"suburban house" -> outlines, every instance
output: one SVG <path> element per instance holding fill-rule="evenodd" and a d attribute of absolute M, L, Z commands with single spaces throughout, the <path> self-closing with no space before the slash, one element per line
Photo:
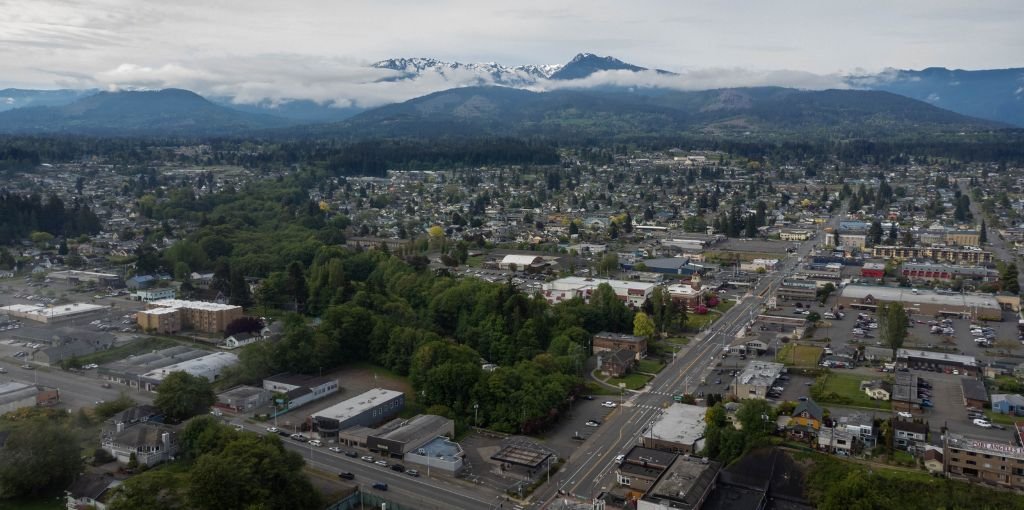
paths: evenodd
<path fill-rule="evenodd" d="M 821 424 L 824 414 L 822 408 L 811 399 L 799 402 L 792 414 L 787 427 L 790 435 L 800 438 L 809 438 L 817 434 L 821 428 Z"/>
<path fill-rule="evenodd" d="M 630 372 L 636 364 L 636 360 L 631 352 L 623 349 L 620 349 L 610 353 L 602 353 L 599 357 L 599 366 L 602 373 L 614 377 L 620 377 Z"/>
<path fill-rule="evenodd" d="M 923 456 L 925 469 L 931 474 L 940 474 L 944 472 L 943 452 L 940 450 L 931 448 L 927 448 Z"/>
<path fill-rule="evenodd" d="M 607 332 L 601 332 L 594 335 L 592 343 L 594 352 L 625 350 L 631 353 L 637 361 L 646 357 L 647 345 L 647 338 L 624 334 Z"/>
<path fill-rule="evenodd" d="M 929 428 L 926 423 L 901 420 L 893 420 L 894 447 L 905 450 L 909 447 L 919 445 L 926 442 Z"/>
<path fill-rule="evenodd" d="M 847 429 L 838 427 L 834 428 L 824 427 L 820 429 L 817 438 L 818 449 L 833 453 L 844 455 L 849 455 L 852 453 L 855 436 Z"/>
<path fill-rule="evenodd" d="M 105 428 L 101 433 L 101 447 L 113 456 L 119 462 L 125 464 L 129 463 L 133 455 L 139 465 L 152 466 L 172 459 L 178 450 L 178 440 L 176 431 L 170 427 L 146 421 L 130 425 L 120 423 L 111 428 Z"/>
<path fill-rule="evenodd" d="M 862 381 L 860 385 L 860 389 L 871 398 L 875 400 L 881 400 L 886 401 L 890 400 L 892 391 L 892 385 L 885 381 L 874 380 L 872 381 Z"/>
<path fill-rule="evenodd" d="M 747 350 L 751 352 L 755 352 L 761 354 L 765 353 L 769 348 L 768 344 L 762 340 L 758 339 L 753 339 L 745 342 L 745 346 Z"/>
<path fill-rule="evenodd" d="M 1018 394 L 993 394 L 991 397 L 991 407 L 993 412 L 1003 414 L 1018 416 L 1024 415 L 1024 397 Z"/>
<path fill-rule="evenodd" d="M 241 332 L 229 336 L 222 342 L 221 347 L 227 349 L 235 349 L 261 341 L 265 339 L 261 332 Z"/>
<path fill-rule="evenodd" d="M 854 437 L 858 441 L 866 448 L 873 448 L 876 443 L 876 438 L 874 428 L 874 417 L 867 413 L 858 411 L 847 414 L 838 418 L 837 428 L 842 428 L 850 432 Z"/>
<path fill-rule="evenodd" d="M 113 489 L 119 486 L 122 482 L 108 475 L 99 475 L 87 473 L 81 476 L 65 491 L 66 499 L 66 508 L 70 510 L 88 509 L 99 510 L 105 510 Z"/>

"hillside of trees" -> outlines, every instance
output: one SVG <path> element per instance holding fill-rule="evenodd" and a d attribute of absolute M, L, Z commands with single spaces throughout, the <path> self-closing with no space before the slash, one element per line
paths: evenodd
<path fill-rule="evenodd" d="M 88 206 L 77 201 L 71 204 L 66 204 L 56 195 L 49 196 L 45 202 L 38 195 L 24 196 L 0 191 L 0 245 L 27 238 L 34 232 L 44 232 L 54 236 L 74 237 L 84 234 L 94 234 L 100 231 L 100 224 L 98 219 Z"/>

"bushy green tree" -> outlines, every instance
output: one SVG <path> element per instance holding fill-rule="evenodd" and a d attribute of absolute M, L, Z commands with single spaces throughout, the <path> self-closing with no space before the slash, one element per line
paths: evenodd
<path fill-rule="evenodd" d="M 213 390 L 208 380 L 200 376 L 195 376 L 183 371 L 175 371 L 167 375 L 157 388 L 154 404 L 168 417 L 175 420 L 183 420 L 199 414 L 206 413 L 216 400 Z"/>

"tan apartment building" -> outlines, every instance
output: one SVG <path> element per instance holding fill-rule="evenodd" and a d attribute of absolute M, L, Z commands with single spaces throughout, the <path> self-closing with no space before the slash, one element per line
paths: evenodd
<path fill-rule="evenodd" d="M 978 249 L 945 247 L 915 247 L 880 245 L 872 248 L 872 256 L 876 258 L 890 259 L 894 258 L 906 260 L 911 259 L 932 259 L 959 264 L 977 264 L 990 263 L 994 260 L 991 252 Z"/>
<path fill-rule="evenodd" d="M 945 472 L 952 477 L 962 478 L 975 482 L 980 482 L 1018 490 L 1024 489 L 1024 448 L 1012 444 L 997 442 L 985 439 L 975 439 L 956 434 L 947 434 L 944 450 Z"/>
<path fill-rule="evenodd" d="M 137 313 L 137 323 L 145 330 L 168 334 L 173 334 L 185 329 L 189 329 L 209 333 L 223 332 L 229 323 L 243 316 L 243 310 L 240 306 L 197 301 L 169 299 L 149 303 L 146 310 Z"/>

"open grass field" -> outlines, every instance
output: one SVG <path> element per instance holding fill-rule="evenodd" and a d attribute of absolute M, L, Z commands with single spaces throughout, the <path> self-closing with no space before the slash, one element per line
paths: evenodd
<path fill-rule="evenodd" d="M 822 347 L 810 345 L 799 345 L 792 343 L 787 343 L 781 348 L 777 357 L 779 361 L 788 366 L 811 367 L 817 366 L 818 362 L 823 351 Z"/>
<path fill-rule="evenodd" d="M 665 366 L 664 364 L 658 361 L 649 359 L 645 359 L 639 361 L 637 369 L 640 372 L 655 374 L 660 372 Z"/>
<path fill-rule="evenodd" d="M 867 378 L 860 375 L 832 371 L 821 376 L 811 390 L 812 397 L 820 404 L 827 403 L 842 405 L 855 406 L 874 409 L 891 410 L 891 405 L 890 401 L 873 400 L 860 390 L 860 383 Z"/>
<path fill-rule="evenodd" d="M 627 389 L 633 390 L 637 390 L 642 388 L 650 381 L 651 377 L 643 374 L 636 373 L 632 373 L 620 378 L 610 378 L 605 382 L 617 386 L 621 383 L 625 383 Z"/>

